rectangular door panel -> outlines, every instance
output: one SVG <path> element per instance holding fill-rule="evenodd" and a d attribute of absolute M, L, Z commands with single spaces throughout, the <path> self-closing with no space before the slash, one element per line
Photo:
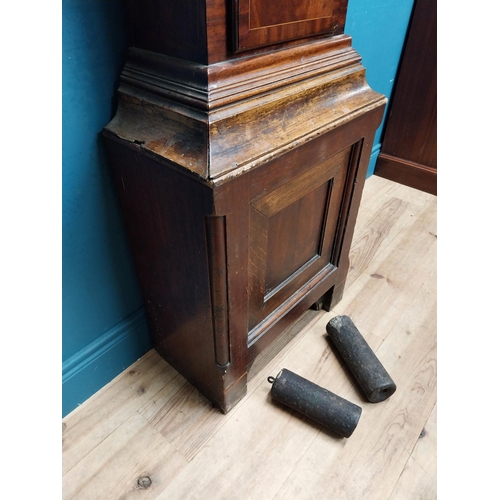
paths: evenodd
<path fill-rule="evenodd" d="M 282 210 L 268 220 L 268 228 L 269 232 L 266 271 L 265 292 L 267 296 L 291 275 L 319 254 L 326 204 L 329 191 L 329 181 L 307 194 L 302 198 Z M 294 230 L 290 230 L 291 226 Z"/>
<path fill-rule="evenodd" d="M 265 192 L 250 203 L 248 325 L 251 337 L 269 315 L 284 303 L 295 293 L 327 269 L 334 270 L 333 258 L 335 242 L 342 233 L 339 221 L 352 148 L 348 147 L 269 192 Z"/>

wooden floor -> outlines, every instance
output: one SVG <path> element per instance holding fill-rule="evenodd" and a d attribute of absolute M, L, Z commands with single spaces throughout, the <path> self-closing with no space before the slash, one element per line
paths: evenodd
<path fill-rule="evenodd" d="M 219 413 L 173 369 L 152 350 L 63 420 L 63 498 L 85 500 L 163 499 L 176 500 L 203 499 L 224 500 L 327 500 L 433 500 L 436 496 L 436 197 L 372 175 L 367 180 L 351 252 L 351 267 L 343 299 L 333 312 L 308 312 L 297 335 L 268 363 L 256 363 L 249 382 L 247 396 L 227 416 Z M 357 428 L 349 439 L 338 438 L 316 424 L 271 402 L 267 377 L 276 375 L 280 368 L 287 368 L 362 407 L 362 415 Z M 327 342 L 325 326 L 329 319 L 340 314 L 350 315 L 398 386 L 396 393 L 384 403 L 372 404 L 365 401 Z"/>

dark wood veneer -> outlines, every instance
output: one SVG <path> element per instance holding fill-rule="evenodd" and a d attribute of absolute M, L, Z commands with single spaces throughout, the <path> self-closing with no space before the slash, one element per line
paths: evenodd
<path fill-rule="evenodd" d="M 289 40 L 300 39 L 310 36 L 329 33 L 335 35 L 343 34 L 344 30 L 347 0 L 342 0 L 333 2 L 311 1 L 305 2 L 298 0 L 282 0 L 278 2 L 269 2 L 269 0 L 235 0 L 235 18 L 234 22 L 237 27 L 236 46 L 236 51 L 242 51 Z"/>

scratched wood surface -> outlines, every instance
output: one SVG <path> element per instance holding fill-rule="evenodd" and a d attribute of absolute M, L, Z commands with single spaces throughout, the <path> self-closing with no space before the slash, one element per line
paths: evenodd
<path fill-rule="evenodd" d="M 230 499 L 287 500 L 291 499 L 410 500 L 436 498 L 436 243 L 436 197 L 374 176 L 367 180 L 351 252 L 351 268 L 343 300 L 331 311 L 307 315 L 299 332 L 269 361 L 254 364 L 246 397 L 228 414 L 224 416 L 152 350 L 63 420 L 63 498 L 79 500 L 140 499 Z M 363 411 L 358 427 L 349 439 L 339 438 L 317 424 L 271 401 L 267 376 L 276 375 L 280 368 L 287 368 L 361 406 Z M 339 314 L 349 314 L 397 384 L 397 392 L 384 403 L 368 404 L 331 348 L 324 328 L 329 319 Z"/>

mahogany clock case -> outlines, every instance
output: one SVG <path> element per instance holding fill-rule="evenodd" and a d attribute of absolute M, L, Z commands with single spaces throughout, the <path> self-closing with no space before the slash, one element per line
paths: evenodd
<path fill-rule="evenodd" d="M 182 2 L 153 0 L 146 2 L 129 2 L 135 42 L 121 76 L 117 114 L 104 130 L 114 178 L 144 298 L 151 335 L 158 352 L 225 413 L 245 395 L 247 375 L 255 359 L 315 302 L 328 309 L 340 301 L 349 266 L 348 255 L 375 132 L 382 118 L 386 98 L 368 87 L 360 57 L 351 45 L 351 37 L 334 32 L 344 28 L 346 1 L 296 2 L 291 0 L 269 3 L 291 8 L 275 12 L 260 0 L 241 1 L 236 10 L 220 0 Z M 183 17 L 197 22 L 197 35 L 186 44 L 177 24 L 164 21 Z M 238 32 L 237 44 L 230 36 Z"/>

